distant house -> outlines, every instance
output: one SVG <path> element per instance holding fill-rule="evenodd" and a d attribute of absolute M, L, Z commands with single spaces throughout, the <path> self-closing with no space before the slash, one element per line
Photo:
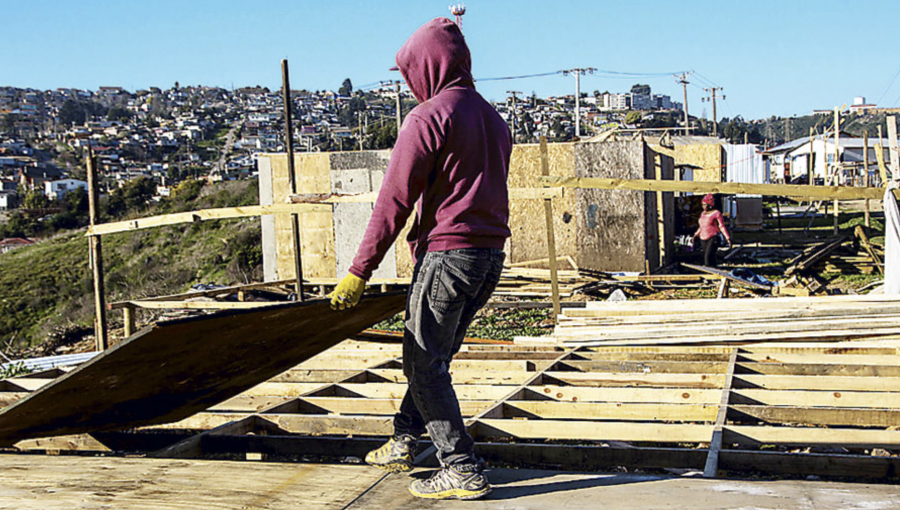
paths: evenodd
<path fill-rule="evenodd" d="M 46 196 L 52 200 L 60 199 L 68 192 L 78 188 L 87 189 L 87 182 L 74 179 L 64 179 L 58 180 L 44 182 L 44 192 Z"/>
<path fill-rule="evenodd" d="M 865 150 L 863 138 L 841 137 L 837 148 L 838 158 L 835 162 L 835 148 L 834 138 L 815 134 L 811 141 L 809 137 L 800 138 L 769 149 L 763 153 L 772 179 L 781 182 L 809 182 L 809 168 L 812 167 L 814 180 L 820 184 L 826 182 L 833 176 L 835 168 L 841 169 L 838 183 L 848 180 L 842 170 L 862 168 L 864 159 L 868 159 L 871 183 L 876 183 L 878 172 L 876 152 L 879 141 L 876 137 L 869 138 L 869 150 Z M 882 147 L 882 156 L 885 161 L 890 159 L 888 147 Z"/>
<path fill-rule="evenodd" d="M 14 209 L 18 207 L 18 195 L 13 191 L 0 191 L 0 210 L 9 210 Z"/>
<path fill-rule="evenodd" d="M 12 250 L 20 247 L 34 244 L 34 242 L 26 238 L 6 238 L 1 240 L 0 241 L 0 254 L 4 254 Z"/>

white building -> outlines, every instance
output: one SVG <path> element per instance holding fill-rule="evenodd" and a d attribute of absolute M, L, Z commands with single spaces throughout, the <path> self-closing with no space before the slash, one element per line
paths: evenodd
<path fill-rule="evenodd" d="M 52 200 L 60 199 L 67 193 L 75 189 L 80 188 L 87 190 L 87 182 L 73 179 L 63 179 L 61 180 L 48 181 L 44 182 L 44 192 L 46 196 Z"/>

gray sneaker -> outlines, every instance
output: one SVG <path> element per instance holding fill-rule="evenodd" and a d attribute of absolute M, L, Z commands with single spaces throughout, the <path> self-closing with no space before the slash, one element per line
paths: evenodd
<path fill-rule="evenodd" d="M 369 452 L 365 458 L 365 462 L 370 465 L 375 466 L 393 473 L 408 472 L 413 469 L 413 456 L 416 450 L 417 440 L 411 436 L 407 435 L 402 435 L 397 437 L 393 437 L 386 443 L 377 449 Z"/>
<path fill-rule="evenodd" d="M 478 466 L 460 467 L 447 466 L 439 470 L 427 480 L 416 480 L 411 483 L 409 490 L 412 495 L 419 498 L 434 499 L 452 499 L 469 500 L 481 498 L 490 493 L 492 489 L 487 478 Z"/>

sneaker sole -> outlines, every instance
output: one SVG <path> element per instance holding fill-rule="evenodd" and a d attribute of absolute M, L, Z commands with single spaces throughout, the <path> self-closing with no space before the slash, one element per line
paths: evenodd
<path fill-rule="evenodd" d="M 376 467 L 391 473 L 404 473 L 409 472 L 413 470 L 413 466 L 406 462 L 390 462 L 392 463 L 381 464 L 371 463 L 367 463 L 371 466 Z"/>
<path fill-rule="evenodd" d="M 491 486 L 486 486 L 483 490 L 477 491 L 472 491 L 461 489 L 453 489 L 436 493 L 428 494 L 416 492 L 410 486 L 409 491 L 414 497 L 425 499 L 440 499 L 444 500 L 448 499 L 467 500 L 472 500 L 481 498 L 491 493 L 492 489 Z"/>

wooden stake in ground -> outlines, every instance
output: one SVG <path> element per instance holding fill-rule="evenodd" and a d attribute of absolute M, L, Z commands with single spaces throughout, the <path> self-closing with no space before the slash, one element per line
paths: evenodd
<path fill-rule="evenodd" d="M 292 107 L 289 79 L 289 69 L 287 59 L 282 59 L 284 116 L 285 120 L 285 145 L 287 156 L 291 190 L 291 194 L 297 194 L 297 187 L 295 171 L 293 148 Z M 298 300 L 303 301 L 304 297 L 302 263 L 299 218 L 298 214 L 292 214 L 292 243 L 294 248 L 295 270 L 296 279 L 295 290 Z"/>
<path fill-rule="evenodd" d="M 834 114 L 834 133 L 835 139 L 834 162 L 835 167 L 834 174 L 834 185 L 838 186 L 838 176 L 840 169 L 840 125 L 840 109 L 836 107 Z M 835 198 L 833 202 L 833 213 L 834 225 L 833 229 L 834 235 L 839 235 L 839 201 Z"/>
<path fill-rule="evenodd" d="M 557 261 L 553 221 L 552 198 L 546 198 L 544 202 L 547 236 L 549 265 L 551 281 L 551 288 L 553 307 L 553 319 L 555 324 L 561 312 L 560 298 L 557 269 Z M 549 158 L 546 137 L 541 135 L 540 141 L 541 163 L 541 172 L 543 176 L 549 176 Z"/>
<path fill-rule="evenodd" d="M 92 270 L 94 289 L 95 319 L 94 324 L 96 344 L 96 349 L 101 352 L 109 347 L 106 324 L 106 314 L 105 291 L 102 261 L 102 248 L 101 237 L 97 235 L 89 236 L 90 265 Z M 89 211 L 89 222 L 92 227 L 97 221 L 99 200 L 97 176 L 92 154 L 89 147 L 86 159 L 86 169 L 88 185 Z"/>
<path fill-rule="evenodd" d="M 888 143 L 890 148 L 890 166 L 891 178 L 895 180 L 900 176 L 900 148 L 898 148 L 896 116 L 887 116 Z"/>
<path fill-rule="evenodd" d="M 868 133 L 866 129 L 864 132 L 864 155 L 863 159 L 864 169 L 864 186 L 868 188 L 870 186 L 869 169 L 868 165 L 869 155 Z M 870 199 L 865 199 L 865 208 L 864 212 L 865 216 L 865 226 L 867 230 L 871 228 L 870 221 Z"/>

